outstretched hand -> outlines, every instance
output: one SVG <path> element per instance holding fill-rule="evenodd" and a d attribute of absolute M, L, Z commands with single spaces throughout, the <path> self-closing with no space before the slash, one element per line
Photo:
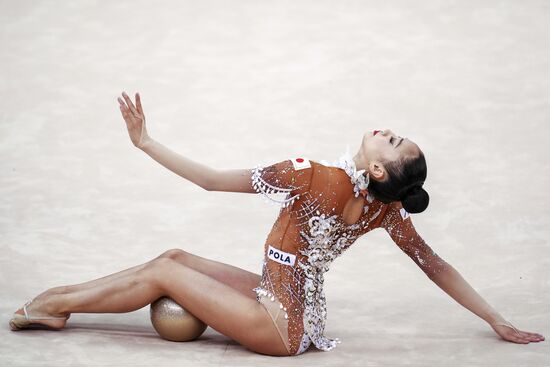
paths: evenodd
<path fill-rule="evenodd" d="M 124 101 L 119 97 L 118 98 L 119 106 L 123 117 L 126 123 L 129 135 L 132 142 L 135 146 L 141 149 L 150 138 L 146 130 L 145 118 L 142 107 L 139 93 L 136 93 L 135 97 L 136 103 L 135 107 L 128 95 L 123 91 L 122 94 Z"/>
<path fill-rule="evenodd" d="M 509 323 L 496 323 L 490 325 L 496 333 L 501 336 L 504 340 L 517 343 L 527 344 L 531 342 L 535 342 L 544 341 L 545 339 L 543 335 L 537 333 L 533 333 L 519 330 Z"/>

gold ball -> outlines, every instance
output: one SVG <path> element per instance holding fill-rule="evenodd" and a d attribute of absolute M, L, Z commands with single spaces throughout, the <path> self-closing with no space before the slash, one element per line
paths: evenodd
<path fill-rule="evenodd" d="M 207 325 L 186 310 L 172 299 L 168 297 L 162 297 L 150 304 L 150 316 L 153 327 L 162 338 L 173 341 L 190 341 L 199 337 L 206 329 Z"/>

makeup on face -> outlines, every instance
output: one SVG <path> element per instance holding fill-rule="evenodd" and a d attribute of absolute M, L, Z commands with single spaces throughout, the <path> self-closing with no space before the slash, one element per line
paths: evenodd
<path fill-rule="evenodd" d="M 376 136 L 377 134 L 382 132 L 382 130 L 374 130 L 373 132 L 373 136 Z M 400 139 L 396 145 L 395 147 L 399 146 L 405 138 L 397 137 L 399 138 L 400 138 Z"/>

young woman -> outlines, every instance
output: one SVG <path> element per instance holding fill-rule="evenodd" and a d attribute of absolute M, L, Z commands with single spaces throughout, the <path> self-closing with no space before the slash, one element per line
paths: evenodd
<path fill-rule="evenodd" d="M 17 331 L 35 323 L 58 329 L 63 328 L 71 313 L 119 313 L 137 310 L 164 296 L 169 296 L 211 327 L 255 352 L 277 356 L 296 355 L 304 352 L 312 343 L 317 349 L 328 350 L 333 349 L 339 340 L 324 336 L 326 311 L 323 287 L 324 275 L 332 261 L 350 246 L 360 236 L 376 228 L 384 228 L 393 240 L 422 270 L 435 283 L 458 302 L 488 323 L 499 336 L 508 341 L 522 343 L 544 341 L 543 335 L 518 330 L 489 305 L 461 276 L 453 267 L 438 256 L 416 232 L 409 214 L 422 212 L 428 206 L 429 196 L 422 186 L 426 177 L 426 163 L 422 151 L 410 139 L 397 136 L 390 130 L 367 132 L 356 155 L 351 157 L 348 151 L 335 162 L 319 162 L 302 157 L 293 158 L 264 167 L 258 166 L 252 169 L 215 170 L 176 154 L 149 137 L 139 94 L 135 95 L 135 105 L 125 93 L 118 100 L 132 143 L 168 169 L 209 191 L 260 193 L 267 200 L 280 206 L 280 212 L 266 241 L 262 275 L 258 275 L 236 267 L 200 257 L 179 249 L 172 249 L 145 263 L 105 277 L 80 284 L 48 289 L 16 312 L 10 322 L 11 328 Z"/>

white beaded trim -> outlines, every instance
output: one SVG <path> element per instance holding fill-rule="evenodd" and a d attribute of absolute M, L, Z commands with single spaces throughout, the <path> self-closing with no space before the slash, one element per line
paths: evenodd
<path fill-rule="evenodd" d="M 267 296 L 270 300 L 274 302 L 275 300 L 275 295 L 272 293 L 261 287 L 257 287 L 252 290 L 256 292 L 258 301 L 260 296 Z M 288 315 L 286 307 L 285 308 L 281 302 L 279 308 L 282 309 L 285 311 L 285 316 L 284 314 L 285 319 L 288 319 Z"/>
<path fill-rule="evenodd" d="M 262 199 L 271 204 L 279 206 L 286 207 L 292 205 L 294 201 L 298 199 L 300 195 L 298 194 L 291 196 L 292 188 L 285 188 L 274 186 L 265 181 L 261 176 L 264 167 L 258 165 L 252 169 L 252 176 L 251 176 L 253 187 L 256 192 L 263 194 Z M 269 196 L 269 194 L 288 194 L 284 199 L 276 199 Z"/>

